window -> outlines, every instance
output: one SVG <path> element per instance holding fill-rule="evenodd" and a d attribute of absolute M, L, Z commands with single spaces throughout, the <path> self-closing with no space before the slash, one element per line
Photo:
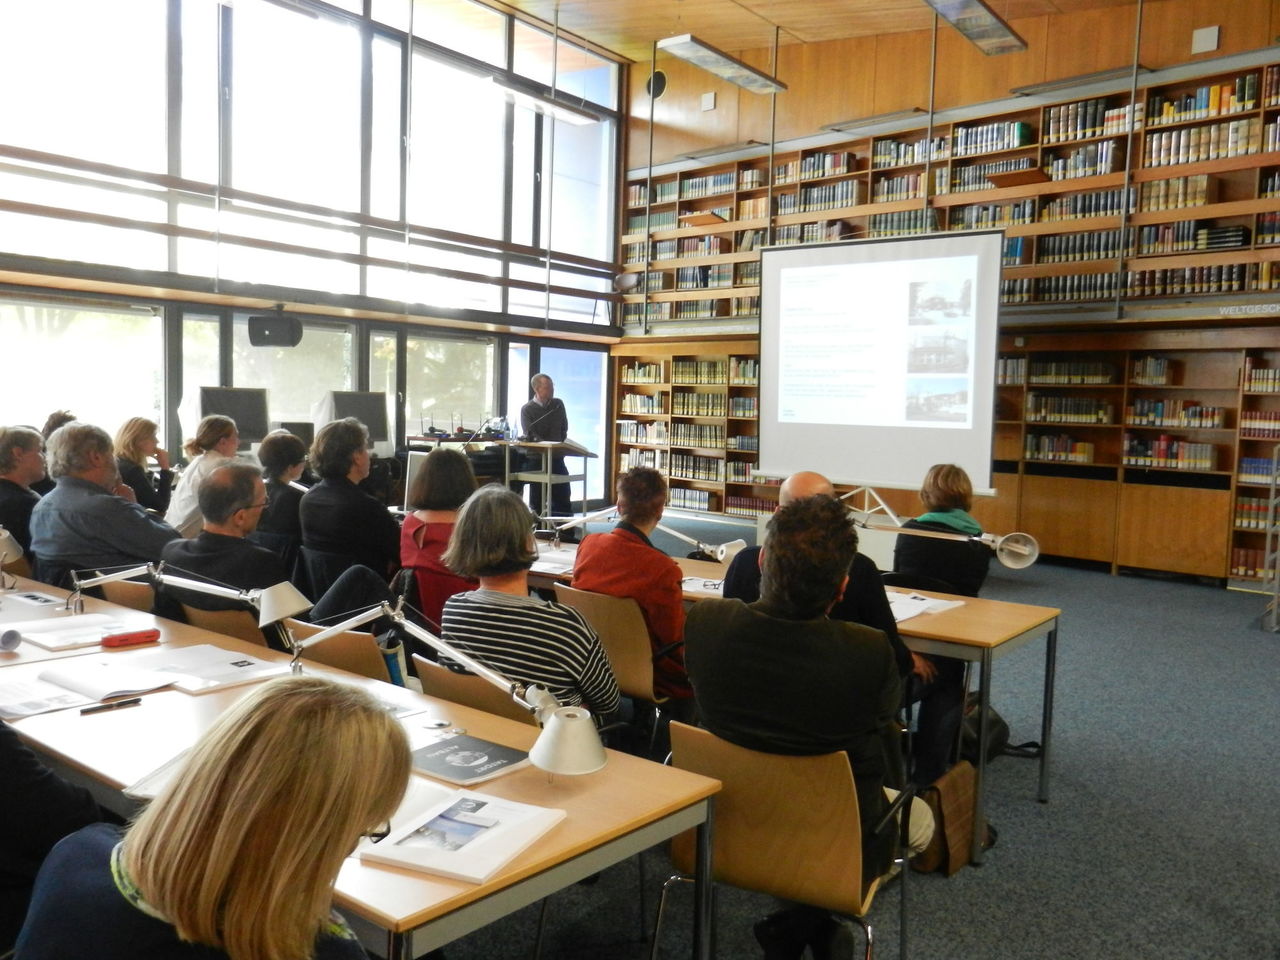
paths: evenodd
<path fill-rule="evenodd" d="M 587 499 L 596 499 L 603 496 L 603 476 L 607 440 L 604 427 L 608 406 L 606 394 L 607 376 L 607 354 L 602 351 L 558 348 L 542 346 L 540 353 L 540 372 L 548 374 L 555 383 L 555 394 L 564 402 L 569 422 L 569 436 L 599 456 L 586 460 Z M 571 486 L 573 502 L 580 503 L 582 497 L 581 485 L 575 482 Z M 570 458 L 568 465 L 570 474 L 580 472 L 580 458 Z"/>
<path fill-rule="evenodd" d="M 177 432 L 183 439 L 193 437 L 201 417 L 200 388 L 204 386 L 220 386 L 220 321 L 218 317 L 185 312 L 182 322 L 182 396 L 178 411 L 179 428 Z M 177 459 L 177 450 L 169 452 Z"/>
<path fill-rule="evenodd" d="M 233 348 L 233 385 L 237 387 L 264 387 L 268 389 L 269 421 L 314 421 L 313 410 L 328 391 L 354 389 L 354 340 L 351 328 L 344 324 L 331 324 L 309 321 L 304 324 L 303 338 L 296 347 L 255 347 L 249 343 L 246 314 L 237 314 L 234 325 Z"/>
<path fill-rule="evenodd" d="M 397 408 L 398 404 L 397 373 L 397 334 L 393 331 L 374 331 L 369 335 L 369 365 L 368 390 L 374 392 L 384 392 L 386 396 L 387 424 L 393 447 L 400 439 L 397 433 Z M 416 429 L 409 429 L 408 433 L 415 433 Z"/>
<path fill-rule="evenodd" d="M 410 334 L 406 346 L 406 420 L 408 433 L 425 433 L 431 426 L 452 430 L 461 427 L 471 431 L 477 430 L 482 422 L 495 415 L 495 347 L 492 341 L 435 338 Z"/>

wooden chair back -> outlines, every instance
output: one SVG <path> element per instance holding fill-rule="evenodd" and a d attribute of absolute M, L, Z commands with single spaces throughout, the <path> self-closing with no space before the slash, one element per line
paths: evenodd
<path fill-rule="evenodd" d="M 217 633 L 241 639 L 247 642 L 267 647 L 266 640 L 253 615 L 245 610 L 203 610 L 182 603 L 182 609 L 187 622 L 191 625 Z"/>
<path fill-rule="evenodd" d="M 479 676 L 458 673 L 415 653 L 412 658 L 424 694 L 532 725 L 537 727 L 537 721 L 532 714 L 520 707 L 504 692 Z"/>
<path fill-rule="evenodd" d="M 672 765 L 722 781 L 722 791 L 716 795 L 712 861 L 715 881 L 854 916 L 863 916 L 871 904 L 878 880 L 862 895 L 862 849 L 858 802 L 848 756 L 842 752 L 813 756 L 790 756 L 764 753 L 733 745 L 708 731 L 673 721 L 670 725 Z M 693 836 L 690 832 L 673 840 L 672 854 L 678 869 L 688 874 L 693 866 Z"/>
<path fill-rule="evenodd" d="M 107 583 L 100 585 L 105 599 L 115 604 L 148 613 L 152 611 L 156 594 L 150 583 L 126 580 Z"/>
<path fill-rule="evenodd" d="M 652 658 L 653 652 L 648 630 L 638 603 L 633 598 L 621 598 L 574 588 L 557 582 L 555 590 L 559 602 L 577 609 L 596 633 L 609 660 L 620 690 L 626 696 L 649 703 L 662 701 L 655 693 L 653 685 L 654 668 Z"/>
<path fill-rule="evenodd" d="M 346 631 L 303 650 L 301 658 L 363 676 L 390 683 L 390 676 L 386 662 L 372 634 L 355 631 Z M 284 624 L 297 640 L 302 640 L 326 628 L 291 618 L 286 618 Z"/>
<path fill-rule="evenodd" d="M 28 579 L 33 579 L 33 573 L 32 567 L 27 556 L 20 557 L 2 564 L 3 571 L 11 575 Z"/>

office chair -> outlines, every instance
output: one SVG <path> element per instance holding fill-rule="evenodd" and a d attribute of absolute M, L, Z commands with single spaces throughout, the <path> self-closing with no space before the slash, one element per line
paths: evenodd
<path fill-rule="evenodd" d="M 424 694 L 532 725 L 536 726 L 537 722 L 533 715 L 516 704 L 507 694 L 479 676 L 457 672 L 414 653 L 412 659 Z"/>
<path fill-rule="evenodd" d="M 106 599 L 115 604 L 148 613 L 152 611 L 155 600 L 155 592 L 150 583 L 126 580 L 102 584 L 101 588 Z"/>

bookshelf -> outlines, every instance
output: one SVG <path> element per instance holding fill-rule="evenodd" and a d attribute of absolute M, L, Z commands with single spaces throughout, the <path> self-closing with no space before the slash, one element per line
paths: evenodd
<path fill-rule="evenodd" d="M 898 236 L 941 230 L 1004 228 L 1007 233 L 1001 299 L 1007 306 L 1210 297 L 1280 289 L 1280 63 L 1139 89 L 1132 103 L 1127 93 L 1072 100 L 969 120 L 824 146 L 775 154 L 772 169 L 763 157 L 629 181 L 623 238 L 624 270 L 647 275 L 642 287 L 624 297 L 624 327 L 648 329 L 652 321 L 738 320 L 744 333 L 759 315 L 758 250 L 759 246 Z M 709 223 L 695 218 L 714 212 Z"/>

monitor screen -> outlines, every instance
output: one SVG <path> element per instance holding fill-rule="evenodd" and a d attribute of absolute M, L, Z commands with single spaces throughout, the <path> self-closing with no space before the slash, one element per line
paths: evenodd
<path fill-rule="evenodd" d="M 229 417 L 235 421 L 242 442 L 259 442 L 269 433 L 267 390 L 263 388 L 239 388 L 202 386 L 200 390 L 201 417 L 217 414 Z"/>
<path fill-rule="evenodd" d="M 366 425 L 372 441 L 386 441 L 390 439 L 388 423 L 386 394 L 382 392 L 342 391 L 332 391 L 333 419 L 353 417 Z"/>

